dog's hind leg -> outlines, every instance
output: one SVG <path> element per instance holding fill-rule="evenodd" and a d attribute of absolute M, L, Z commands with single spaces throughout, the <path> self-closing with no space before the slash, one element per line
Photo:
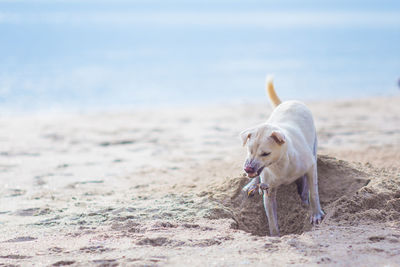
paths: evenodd
<path fill-rule="evenodd" d="M 304 175 L 303 176 L 297 179 L 296 182 L 298 194 L 299 194 L 302 202 L 305 206 L 308 206 L 309 204 L 309 189 L 307 177 L 308 176 Z"/>
<path fill-rule="evenodd" d="M 310 221 L 313 224 L 318 224 L 321 222 L 325 215 L 321 208 L 320 203 L 318 189 L 317 165 L 315 163 L 306 174 L 309 186 L 310 192 L 310 204 L 312 212 L 312 215 Z"/>

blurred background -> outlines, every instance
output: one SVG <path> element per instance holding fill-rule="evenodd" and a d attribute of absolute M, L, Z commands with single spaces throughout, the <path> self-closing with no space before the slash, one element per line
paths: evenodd
<path fill-rule="evenodd" d="M 66 110 L 82 110 L 191 105 L 230 103 L 265 100 L 264 82 L 266 73 L 274 74 L 277 88 L 282 99 L 296 99 L 307 100 L 355 98 L 398 94 L 397 84 L 400 74 L 400 1 L 342 0 L 337 1 L 295 0 L 268 1 L 204 0 L 109 0 L 0 0 L 0 109 L 9 111 Z"/>

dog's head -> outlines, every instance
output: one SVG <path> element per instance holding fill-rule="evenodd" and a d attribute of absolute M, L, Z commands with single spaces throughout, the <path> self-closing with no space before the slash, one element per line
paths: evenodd
<path fill-rule="evenodd" d="M 243 146 L 247 144 L 248 151 L 248 155 L 244 165 L 244 169 L 247 174 L 251 178 L 255 177 L 261 174 L 262 170 L 275 162 L 280 159 L 286 148 L 286 140 L 284 134 L 276 127 L 266 124 L 245 130 L 239 134 L 243 142 Z"/>

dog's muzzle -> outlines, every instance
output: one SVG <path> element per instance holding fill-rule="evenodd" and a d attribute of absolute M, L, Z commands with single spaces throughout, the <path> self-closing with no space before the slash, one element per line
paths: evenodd
<path fill-rule="evenodd" d="M 246 166 L 244 169 L 247 174 L 249 178 L 253 178 L 260 175 L 264 168 L 264 166 L 257 169 L 254 168 L 250 166 Z"/>

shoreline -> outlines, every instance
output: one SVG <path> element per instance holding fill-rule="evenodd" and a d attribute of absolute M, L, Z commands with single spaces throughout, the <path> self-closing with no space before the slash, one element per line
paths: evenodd
<path fill-rule="evenodd" d="M 1 111 L 0 117 L 12 116 L 13 117 L 35 115 L 33 116 L 58 115 L 68 115 L 79 114 L 92 115 L 100 113 L 112 114 L 119 113 L 129 113 L 155 111 L 163 112 L 164 111 L 187 110 L 214 109 L 220 107 L 247 106 L 251 106 L 253 105 L 258 107 L 265 105 L 269 108 L 270 104 L 266 95 L 265 98 L 260 101 L 256 101 L 249 99 L 236 99 L 228 101 L 220 100 L 214 102 L 204 101 L 187 103 L 185 100 L 179 103 L 165 104 L 156 103 L 155 105 L 149 103 L 144 105 L 140 105 L 136 107 L 127 105 L 118 105 L 120 104 L 111 105 L 105 108 L 100 106 L 89 106 L 85 108 L 79 107 L 55 106 L 51 108 L 32 108 L 28 110 L 13 107 L 3 108 Z M 397 91 L 393 91 L 384 95 L 372 95 L 360 97 L 338 97 L 334 99 L 329 98 L 309 99 L 303 99 L 298 101 L 300 101 L 308 105 L 315 105 L 319 103 L 327 103 L 331 104 L 335 103 L 356 102 L 370 101 L 371 99 L 375 99 L 379 101 L 386 99 L 398 99 L 400 102 L 400 95 Z M 292 98 L 286 99 L 283 101 L 298 99 Z"/>

